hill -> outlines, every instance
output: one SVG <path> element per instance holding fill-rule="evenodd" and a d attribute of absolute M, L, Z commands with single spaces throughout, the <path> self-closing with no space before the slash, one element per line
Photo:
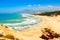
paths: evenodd
<path fill-rule="evenodd" d="M 37 13 L 33 15 L 40 15 L 47 16 L 51 16 L 56 15 L 54 16 L 60 15 L 60 11 L 55 11 L 51 12 L 44 12 L 37 14 Z"/>

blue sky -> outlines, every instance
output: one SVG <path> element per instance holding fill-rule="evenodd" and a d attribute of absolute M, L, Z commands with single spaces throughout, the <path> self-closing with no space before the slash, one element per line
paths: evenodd
<path fill-rule="evenodd" d="M 24 12 L 27 11 L 27 10 L 31 12 L 31 9 L 32 11 L 36 11 L 37 10 L 37 11 L 44 11 L 46 9 L 47 12 L 47 10 L 49 11 L 52 10 L 53 11 L 53 10 L 60 10 L 60 0 L 0 0 L 0 12 L 4 12 L 5 13 L 5 12 L 17 12 L 17 11 Z M 26 10 L 26 9 L 28 9 Z M 52 9 L 54 9 L 52 10 Z M 32 9 L 33 9 L 33 10 Z"/>

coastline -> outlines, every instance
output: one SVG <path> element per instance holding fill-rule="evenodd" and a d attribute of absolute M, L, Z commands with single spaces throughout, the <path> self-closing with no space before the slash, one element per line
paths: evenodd
<path fill-rule="evenodd" d="M 1 25 L 0 24 L 0 29 L 6 33 L 6 35 L 9 34 L 7 35 L 12 35 L 20 40 L 44 40 L 39 37 L 43 34 L 41 30 L 44 28 L 48 28 L 58 33 L 60 33 L 59 30 L 60 32 L 60 24 L 59 26 L 60 22 L 60 18 L 59 20 L 60 16 L 60 15 L 56 17 L 43 16 L 36 15 L 32 15 L 30 16 L 35 16 L 43 21 L 41 21 L 41 22 L 32 26 L 32 27 L 21 30 L 17 31 L 12 29 L 13 28 L 7 27 L 9 28 L 4 28 L 7 26 Z M 53 40 L 57 40 L 58 39 L 59 40 L 60 38 L 55 39 L 57 38 L 53 39 Z"/>
<path fill-rule="evenodd" d="M 37 14 L 36 17 L 37 17 L 43 20 L 41 22 L 31 27 L 31 28 L 28 28 L 20 31 L 20 33 L 24 36 L 28 38 L 28 37 L 31 37 L 31 38 L 29 38 L 30 39 L 33 38 L 33 40 L 43 40 L 39 38 L 42 35 L 42 32 L 41 29 L 43 29 L 43 28 L 48 28 L 58 33 L 60 33 L 59 31 L 60 31 L 60 25 L 57 24 L 60 24 L 60 23 L 57 22 L 55 22 L 58 21 L 56 18 L 58 18 L 59 19 L 60 17 L 58 16 L 57 17 L 39 16 Z M 59 18 L 58 17 L 59 17 Z M 35 39 L 34 38 L 35 38 Z M 28 39 L 27 40 L 28 40 Z"/>

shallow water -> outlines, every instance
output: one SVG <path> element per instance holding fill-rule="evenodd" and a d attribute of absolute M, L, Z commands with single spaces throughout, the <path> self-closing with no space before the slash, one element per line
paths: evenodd
<path fill-rule="evenodd" d="M 16 30 L 20 30 L 26 28 L 31 27 L 31 26 L 36 24 L 40 22 L 41 20 L 34 16 L 28 16 L 25 14 L 26 15 L 22 14 L 0 14 L 0 24 L 4 24 L 9 26 Z"/>

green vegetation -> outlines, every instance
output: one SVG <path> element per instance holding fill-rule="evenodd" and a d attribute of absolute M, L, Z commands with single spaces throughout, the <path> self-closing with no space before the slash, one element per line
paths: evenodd
<path fill-rule="evenodd" d="M 47 16 L 51 16 L 56 15 L 54 16 L 60 15 L 60 11 L 55 11 L 51 12 L 46 12 L 38 14 L 33 14 L 36 15 L 40 15 Z"/>

